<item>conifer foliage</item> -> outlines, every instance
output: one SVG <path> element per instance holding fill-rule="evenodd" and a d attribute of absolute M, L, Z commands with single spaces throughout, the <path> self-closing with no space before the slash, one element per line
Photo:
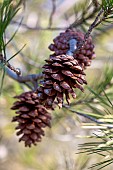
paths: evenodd
<path fill-rule="evenodd" d="M 103 32 L 102 24 L 111 24 L 113 17 L 113 0 L 102 0 L 98 2 L 98 0 L 93 0 L 85 5 L 88 7 L 83 9 L 82 14 L 80 20 L 75 21 L 68 27 L 53 39 L 49 46 L 50 53 L 47 57 L 44 64 L 41 69 L 42 73 L 38 74 L 36 69 L 36 74 L 32 74 L 23 76 L 20 70 L 9 63 L 9 61 L 19 54 L 24 47 L 19 50 L 13 55 L 9 58 L 7 58 L 7 53 L 6 51 L 7 47 L 16 35 L 17 31 L 12 36 L 7 42 L 6 39 L 6 30 L 10 23 L 19 23 L 13 20 L 15 16 L 18 12 L 21 4 L 25 5 L 22 0 L 13 2 L 9 0 L 4 0 L 0 5 L 0 70 L 2 73 L 0 92 L 1 94 L 4 81 L 6 71 L 8 75 L 19 83 L 22 83 L 30 89 L 30 91 L 22 93 L 14 97 L 16 100 L 11 108 L 13 111 L 14 109 L 16 115 L 13 117 L 12 122 L 18 123 L 15 129 L 18 130 L 16 134 L 19 136 L 19 142 L 23 141 L 25 143 L 25 147 L 30 147 L 42 141 L 42 138 L 45 134 L 45 127 L 51 127 L 52 117 L 52 110 L 56 109 L 57 107 L 65 109 L 65 108 L 70 112 L 74 113 L 89 119 L 100 126 L 100 130 L 104 126 L 109 129 L 106 133 L 111 137 L 109 141 L 105 134 L 102 139 L 102 143 L 86 143 L 79 146 L 83 149 L 83 152 L 90 153 L 94 152 L 100 154 L 100 152 L 106 151 L 113 150 L 112 147 L 108 147 L 108 145 L 112 145 L 111 135 L 112 131 L 111 128 L 113 128 L 111 118 L 108 122 L 108 115 L 112 116 L 113 107 L 111 93 L 110 94 L 106 92 L 108 88 L 111 88 L 112 81 L 112 77 L 113 69 L 108 75 L 107 72 L 109 69 L 106 72 L 105 81 L 101 81 L 101 82 L 97 87 L 97 93 L 91 88 L 87 87 L 92 96 L 86 100 L 82 100 L 78 101 L 77 90 L 84 92 L 84 85 L 88 84 L 85 71 L 91 65 L 92 61 L 96 57 L 93 40 L 94 36 L 91 35 L 94 28 L 97 32 L 97 34 Z M 72 106 L 77 105 L 77 101 L 79 105 L 80 104 L 85 104 L 92 113 L 82 113 L 75 110 L 72 110 Z M 113 158 L 106 161 L 94 165 L 91 167 L 96 167 L 100 166 L 100 170 L 101 169 L 109 164 L 109 162 L 112 163 Z M 50 17 L 50 26 L 46 28 L 52 30 L 55 28 L 51 28 L 52 20 L 52 15 L 54 14 L 55 6 Z M 102 109 L 101 111 L 96 108 L 95 104 L 99 105 Z M 23 24 L 25 28 L 33 29 L 24 24 Z M 104 147 L 99 144 L 103 144 L 104 142 Z M 22 22 L 18 24 L 21 26 Z M 41 27 L 37 28 L 41 30 Z M 101 25 L 98 29 L 96 28 Z M 88 10 L 89 16 L 87 13 Z"/>

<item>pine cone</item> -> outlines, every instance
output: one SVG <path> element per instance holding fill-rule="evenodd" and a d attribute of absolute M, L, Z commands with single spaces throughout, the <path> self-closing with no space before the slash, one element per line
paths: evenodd
<path fill-rule="evenodd" d="M 63 98 L 65 93 L 67 103 L 69 104 L 70 103 L 70 99 L 69 94 L 71 94 L 73 98 L 76 98 L 76 95 L 73 89 L 73 88 L 77 88 L 81 90 L 82 91 L 84 90 L 82 86 L 83 84 L 87 84 L 87 83 L 84 77 L 85 73 L 84 73 L 82 68 L 81 67 L 78 63 L 78 61 L 73 58 L 75 57 L 64 55 L 58 55 L 60 56 L 51 55 L 49 60 L 46 60 L 47 64 L 46 63 L 43 67 L 44 69 L 43 74 L 44 72 L 44 80 L 40 82 L 40 87 L 38 87 L 38 97 L 44 105 L 47 108 L 51 108 L 56 98 L 59 106 L 60 107 L 62 107 L 63 102 L 64 98 Z"/>
<path fill-rule="evenodd" d="M 69 49 L 69 40 L 73 39 L 77 40 L 77 48 L 84 39 L 84 34 L 82 32 L 78 31 L 77 31 L 73 28 L 74 29 L 68 29 L 64 32 L 62 33 L 53 40 L 54 43 L 49 46 L 48 48 L 52 51 L 53 51 L 55 55 L 59 55 L 66 54 Z M 83 69 L 87 67 L 85 66 L 90 66 L 91 62 L 92 59 L 95 58 L 94 46 L 92 40 L 92 39 L 90 36 L 83 46 L 78 52 L 73 55 L 74 57 L 79 63 L 82 67 Z"/>
<path fill-rule="evenodd" d="M 45 128 L 47 126 L 51 127 L 50 126 L 51 116 L 47 111 L 45 107 L 39 104 L 39 99 L 38 101 L 37 95 L 35 92 L 31 91 L 30 92 L 26 92 L 21 94 L 21 95 L 14 97 L 18 99 L 13 105 L 11 109 L 14 110 L 19 110 L 17 111 L 16 112 L 17 116 L 13 117 L 12 121 L 14 122 L 18 122 L 18 126 L 15 128 L 18 130 L 17 135 L 22 135 L 19 140 L 20 141 L 18 142 L 23 141 L 25 142 L 25 146 L 31 147 L 32 144 L 36 145 L 36 143 L 41 141 L 42 136 L 46 135 L 45 134 L 43 128 Z"/>

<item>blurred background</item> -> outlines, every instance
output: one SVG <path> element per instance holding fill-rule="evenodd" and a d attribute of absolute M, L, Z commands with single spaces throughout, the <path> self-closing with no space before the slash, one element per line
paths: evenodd
<path fill-rule="evenodd" d="M 19 143 L 15 131 L 15 124 L 10 122 L 15 113 L 9 109 L 14 101 L 13 96 L 17 95 L 24 91 L 29 90 L 26 86 L 15 81 L 6 75 L 5 76 L 4 85 L 2 93 L 0 97 L 0 170 L 62 170 L 87 170 L 90 165 L 102 159 L 101 156 L 94 155 L 78 154 L 78 144 L 79 144 L 93 140 L 95 140 L 88 136 L 94 133 L 99 133 L 99 129 L 88 129 L 83 128 L 82 123 L 88 120 L 84 118 L 79 116 L 73 113 L 69 113 L 66 109 L 61 109 L 57 108 L 52 114 L 53 119 L 52 122 L 52 128 L 46 130 L 46 135 L 43 139 L 41 143 L 34 147 L 30 148 L 25 148 L 23 143 Z M 21 69 L 23 75 L 40 73 L 42 70 L 42 66 L 45 62 L 44 60 L 48 58 L 51 52 L 49 51 L 48 46 L 59 33 L 64 31 L 67 27 L 75 21 L 78 21 L 86 7 L 86 3 L 90 3 L 92 1 L 80 0 L 32 0 L 23 0 L 18 13 L 11 23 L 7 30 L 6 34 L 8 40 L 14 32 L 18 29 L 18 31 L 14 39 L 9 45 L 7 49 L 7 55 L 9 58 L 21 48 L 25 44 L 26 44 L 25 48 L 16 57 L 11 60 L 11 64 Z M 107 63 L 111 64 L 113 60 L 112 56 L 113 50 L 113 25 L 112 24 L 108 25 L 102 26 L 103 31 L 98 30 L 94 30 L 92 35 L 95 46 L 96 58 L 92 63 L 91 67 L 86 70 L 87 76 L 88 85 L 93 86 L 97 84 L 101 76 L 103 76 L 103 69 L 106 64 Z M 87 30 L 90 23 L 94 20 L 95 16 L 89 18 L 87 23 L 82 22 L 78 24 L 77 28 L 83 31 Z M 82 92 L 77 91 L 78 97 L 76 100 L 80 100 L 80 99 L 85 97 L 88 93 L 86 88 L 84 95 L 80 93 Z M 86 110 L 85 105 L 77 105 L 72 107 L 77 109 Z M 111 170 L 113 167 L 112 165 L 104 169 Z M 93 11 L 90 9 L 85 15 L 88 15 Z"/>

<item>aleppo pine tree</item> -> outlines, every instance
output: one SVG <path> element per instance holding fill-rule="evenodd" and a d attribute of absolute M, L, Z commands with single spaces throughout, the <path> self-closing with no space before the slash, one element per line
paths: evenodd
<path fill-rule="evenodd" d="M 57 26 L 57 22 L 54 28 L 53 26 L 55 11 L 57 14 L 57 1 L 52 0 L 52 11 L 49 18 L 49 23 L 47 27 L 38 26 L 34 27 L 27 25 L 24 21 L 24 16 L 19 14 L 23 14 L 30 3 L 22 0 L 18 1 L 5 0 L 0 3 L 0 76 L 1 80 L 0 85 L 0 93 L 2 97 L 6 88 L 10 88 L 9 84 L 5 88 L 6 77 L 9 76 L 17 82 L 19 90 L 18 94 L 14 96 L 14 102 L 10 108 L 11 110 L 15 110 L 15 114 L 12 119 L 12 122 L 18 122 L 15 128 L 17 137 L 19 135 L 19 142 L 23 141 L 26 147 L 33 147 L 33 145 L 37 145 L 44 140 L 43 137 L 45 134 L 47 127 L 53 127 L 65 118 L 69 121 L 70 115 L 76 117 L 75 123 L 79 123 L 79 128 L 83 127 L 90 130 L 87 132 L 90 134 L 84 136 L 88 139 L 86 143 L 79 144 L 78 154 L 81 155 L 82 153 L 89 154 L 97 154 L 103 156 L 100 162 L 90 165 L 90 169 L 101 169 L 105 167 L 113 166 L 113 127 L 112 123 L 113 117 L 113 83 L 112 79 L 113 75 L 113 67 L 108 63 L 102 72 L 101 77 L 96 79 L 93 72 L 89 75 L 88 71 L 92 64 L 95 64 L 95 60 L 92 59 L 98 58 L 99 53 L 96 49 L 96 43 L 95 38 L 106 33 L 108 29 L 112 29 L 113 19 L 113 0 L 92 0 L 90 1 L 86 0 L 73 5 L 74 13 L 71 7 L 69 11 L 63 11 L 68 15 L 75 14 L 75 20 L 67 26 L 61 28 Z M 42 31 L 41 35 L 40 33 L 42 44 L 38 50 L 45 54 L 47 48 L 49 51 L 45 58 L 41 57 L 41 62 L 38 60 L 34 62 L 29 56 L 26 60 L 26 54 L 22 54 L 26 47 L 23 44 L 21 48 L 14 44 L 19 44 L 17 37 L 20 27 L 33 31 Z M 45 42 L 45 35 L 44 31 L 49 31 L 49 35 L 56 31 L 59 31 L 50 42 L 48 47 L 43 46 Z M 21 69 L 17 67 L 18 63 L 14 64 L 13 60 L 20 55 L 27 61 L 27 64 L 20 62 Z M 16 51 L 12 56 L 8 51 L 11 45 L 14 47 Z M 11 36 L 10 27 L 16 25 L 17 28 Z M 11 84 L 10 94 L 16 94 L 15 89 Z M 80 167 L 85 168 L 87 161 Z M 78 136 L 84 138 L 78 131 Z M 95 129 L 100 129 L 99 134 Z M 92 128 L 95 133 L 90 133 Z M 28 51 L 34 55 L 32 50 Z M 40 4 L 42 2 L 36 2 Z"/>

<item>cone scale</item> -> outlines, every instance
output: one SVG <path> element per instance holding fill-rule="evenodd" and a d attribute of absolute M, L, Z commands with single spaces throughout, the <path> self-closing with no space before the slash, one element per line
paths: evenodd
<path fill-rule="evenodd" d="M 80 44 L 80 43 L 84 41 L 84 35 L 81 31 L 77 31 L 74 29 L 68 29 L 62 33 L 54 39 L 52 44 L 50 44 L 49 49 L 53 52 L 46 61 L 46 63 L 43 67 L 43 73 L 44 77 L 42 81 L 40 81 L 39 85 L 36 92 L 32 91 L 26 92 L 20 95 L 15 97 L 17 100 L 13 105 L 11 109 L 16 111 L 17 116 L 14 116 L 12 122 L 19 122 L 15 130 L 18 130 L 17 135 L 20 136 L 19 142 L 24 141 L 26 147 L 30 147 L 33 145 L 35 145 L 42 140 L 42 136 L 46 135 L 45 134 L 44 129 L 46 126 L 50 127 L 51 121 L 51 116 L 47 109 L 53 109 L 56 104 L 61 108 L 66 100 L 67 104 L 70 104 L 70 96 L 72 96 L 75 100 L 76 96 L 76 89 L 80 89 L 83 93 L 84 91 L 83 85 L 86 84 L 84 69 L 91 65 L 91 59 L 95 58 L 94 47 L 90 36 L 80 49 L 76 51 Z"/>
<path fill-rule="evenodd" d="M 38 97 L 41 103 L 47 108 L 52 108 L 53 102 L 57 102 L 58 106 L 61 108 L 63 104 L 65 99 L 66 99 L 67 103 L 70 104 L 70 95 L 74 98 L 76 98 L 76 94 L 74 90 L 75 89 L 77 88 L 84 92 L 83 85 L 88 83 L 85 79 L 85 75 L 84 70 L 85 69 L 91 64 L 91 59 L 95 58 L 94 47 L 91 37 L 89 37 L 80 50 L 76 51 L 77 48 L 79 47 L 80 43 L 84 41 L 84 35 L 81 31 L 77 31 L 74 29 L 67 29 L 66 31 L 62 33 L 54 39 L 52 44 L 50 44 L 49 48 L 53 53 L 46 62 L 46 64 L 42 67 L 44 68 L 43 75 L 44 73 L 44 78 L 40 83 L 40 85 L 38 89 L 37 88 Z"/>
<path fill-rule="evenodd" d="M 49 48 L 53 53 L 54 51 L 53 55 L 60 55 L 64 54 L 65 55 L 69 49 L 70 48 L 69 44 L 70 46 L 69 42 L 71 39 L 75 39 L 77 42 L 76 47 L 78 48 L 81 42 L 84 41 L 84 36 L 85 34 L 80 31 L 78 31 L 73 28 L 74 29 L 68 29 L 64 32 L 62 33 L 54 39 L 52 44 L 50 44 Z M 90 36 L 79 51 L 76 52 L 78 53 L 74 53 L 74 57 L 82 67 L 84 69 L 88 66 L 92 65 L 91 64 L 91 60 L 95 58 L 94 46 L 92 40 L 92 39 Z"/>
<path fill-rule="evenodd" d="M 26 147 L 32 147 L 30 146 L 34 145 L 38 144 L 36 143 L 41 141 L 42 137 L 43 136 L 45 135 L 44 128 L 48 126 L 50 128 L 51 116 L 48 112 L 44 106 L 40 105 L 39 101 L 35 92 L 31 91 L 30 92 L 26 92 L 21 94 L 21 95 L 14 97 L 18 99 L 13 105 L 11 109 L 13 110 L 17 110 L 16 112 L 17 116 L 14 116 L 12 120 L 12 122 L 18 122 L 18 125 L 16 126 L 16 130 L 18 130 L 17 135 L 18 136 L 22 135 L 21 136 L 19 140 L 19 142 L 22 141 L 24 141 Z"/>
<path fill-rule="evenodd" d="M 75 88 L 77 88 L 81 90 L 81 91 L 85 91 L 84 90 L 82 86 L 83 84 L 87 84 L 86 80 L 85 79 L 85 74 L 82 67 L 79 64 L 77 60 L 75 60 L 73 56 L 65 55 L 60 55 L 56 56 L 52 54 L 48 60 L 46 60 L 46 64 L 43 66 L 44 70 L 43 72 L 44 76 L 44 81 L 43 79 L 40 83 L 40 87 L 37 89 L 38 93 L 38 97 L 44 105 L 47 108 L 51 108 L 54 101 L 57 101 L 59 107 L 62 107 L 65 98 L 68 104 L 70 103 L 70 95 L 74 98 L 76 98 L 76 94 L 74 91 Z"/>

